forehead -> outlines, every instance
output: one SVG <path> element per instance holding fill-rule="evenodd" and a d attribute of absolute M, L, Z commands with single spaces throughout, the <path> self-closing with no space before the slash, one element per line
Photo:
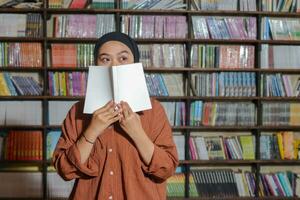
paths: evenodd
<path fill-rule="evenodd" d="M 121 42 L 117 41 L 107 41 L 109 42 L 105 42 L 100 48 L 99 51 L 99 55 L 104 53 L 107 54 L 117 54 L 121 52 L 127 51 L 129 54 L 133 54 L 132 53 L 129 47 Z"/>

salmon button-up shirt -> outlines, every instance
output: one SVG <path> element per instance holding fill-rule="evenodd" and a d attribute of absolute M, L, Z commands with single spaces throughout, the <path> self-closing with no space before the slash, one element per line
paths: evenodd
<path fill-rule="evenodd" d="M 117 123 L 107 129 L 97 138 L 90 155 L 87 161 L 82 165 L 79 151 L 76 142 L 81 136 L 89 124 L 92 115 L 83 114 L 83 102 L 78 102 L 71 108 L 64 121 L 62 127 L 62 134 L 56 147 L 53 158 L 54 165 L 61 177 L 67 180 L 76 179 L 70 198 L 78 200 L 107 200 L 112 199 L 121 200 L 125 199 L 130 200 L 162 200 L 166 199 L 166 179 L 173 174 L 178 164 L 178 158 L 176 148 L 172 136 L 172 131 L 163 108 L 160 103 L 156 100 L 151 99 L 152 109 L 141 112 L 140 115 L 142 126 L 148 136 L 154 144 L 154 152 L 150 164 L 146 165 L 142 160 L 132 140 L 122 129 Z"/>

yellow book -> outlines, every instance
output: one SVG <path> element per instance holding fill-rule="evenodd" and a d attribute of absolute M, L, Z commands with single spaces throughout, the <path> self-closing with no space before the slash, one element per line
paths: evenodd
<path fill-rule="evenodd" d="M 299 126 L 300 126 L 300 104 L 298 103 L 291 103 L 290 106 L 290 125 Z"/>
<path fill-rule="evenodd" d="M 11 94 L 8 88 L 7 84 L 5 80 L 4 75 L 3 73 L 0 73 L 0 96 L 10 96 Z"/>
<path fill-rule="evenodd" d="M 300 145 L 300 139 L 296 139 L 295 141 L 294 139 L 293 145 L 294 149 L 293 147 L 294 151 L 294 159 L 300 159 L 299 155 Z"/>
<path fill-rule="evenodd" d="M 248 159 L 255 159 L 255 150 L 253 140 L 253 136 L 251 135 L 241 135 L 240 137 L 239 135 L 239 140 L 242 148 L 243 154 L 243 159 L 247 160 Z"/>
<path fill-rule="evenodd" d="M 282 132 L 280 132 L 276 133 L 276 134 L 278 142 L 278 146 L 281 160 L 282 159 L 284 159 L 284 154 L 283 143 L 283 139 Z"/>
<path fill-rule="evenodd" d="M 61 73 L 61 78 L 60 76 L 61 80 L 60 85 L 61 83 L 60 87 L 62 88 L 62 92 L 61 90 L 62 94 L 60 95 L 65 96 L 67 96 L 67 92 L 65 91 L 67 91 L 66 84 L 66 79 L 65 75 L 66 77 L 66 72 L 62 72 L 64 73 Z"/>

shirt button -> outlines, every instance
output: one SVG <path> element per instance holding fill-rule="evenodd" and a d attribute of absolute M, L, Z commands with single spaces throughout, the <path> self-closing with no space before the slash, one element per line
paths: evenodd
<path fill-rule="evenodd" d="M 113 171 L 110 171 L 110 175 L 113 175 L 114 174 Z"/>
<path fill-rule="evenodd" d="M 111 148 L 107 151 L 112 152 L 112 149 Z"/>
<path fill-rule="evenodd" d="M 109 196 L 109 199 L 112 200 L 113 198 L 113 196 Z"/>

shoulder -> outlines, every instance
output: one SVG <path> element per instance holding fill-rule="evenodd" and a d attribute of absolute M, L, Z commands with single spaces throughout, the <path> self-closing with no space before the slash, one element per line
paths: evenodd
<path fill-rule="evenodd" d="M 161 103 L 157 100 L 155 98 L 151 97 L 150 100 L 151 100 L 151 104 L 152 108 L 148 110 L 143 111 L 141 115 L 142 115 L 147 118 L 152 120 L 157 118 L 158 116 L 158 118 L 162 116 L 165 116 L 165 112 L 163 107 Z"/>
<path fill-rule="evenodd" d="M 84 100 L 81 100 L 73 104 L 71 108 L 70 109 L 68 114 L 73 116 L 77 119 L 84 119 L 90 116 L 88 114 L 84 114 L 83 112 L 84 104 Z"/>
<path fill-rule="evenodd" d="M 155 113 L 160 112 L 164 111 L 162 104 L 157 100 L 155 98 L 151 97 L 150 99 L 152 108 L 148 110 L 143 111 L 143 114 L 157 114 Z"/>

